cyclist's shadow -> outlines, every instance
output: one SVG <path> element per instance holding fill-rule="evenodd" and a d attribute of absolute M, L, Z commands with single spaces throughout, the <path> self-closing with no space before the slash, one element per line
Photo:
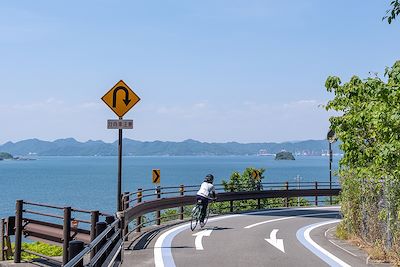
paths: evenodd
<path fill-rule="evenodd" d="M 198 229 L 198 231 L 209 230 L 217 231 L 228 230 L 232 229 L 234 228 L 227 227 L 211 226 L 206 226 L 200 229 Z"/>

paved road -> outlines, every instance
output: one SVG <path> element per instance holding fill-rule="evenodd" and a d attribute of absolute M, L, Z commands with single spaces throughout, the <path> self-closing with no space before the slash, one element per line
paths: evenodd
<path fill-rule="evenodd" d="M 124 266 L 139 266 L 143 267 L 150 266 L 162 267 L 185 266 L 213 266 L 217 267 L 226 266 L 366 266 L 366 255 L 361 251 L 335 239 L 332 233 L 332 229 L 340 220 L 339 207 L 307 208 L 260 211 L 246 214 L 221 216 L 210 219 L 205 228 L 191 231 L 187 223 L 171 227 L 161 231 L 152 233 L 125 252 Z"/>

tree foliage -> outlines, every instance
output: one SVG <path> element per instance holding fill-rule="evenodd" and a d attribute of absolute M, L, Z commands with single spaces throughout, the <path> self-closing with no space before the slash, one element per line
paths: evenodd
<path fill-rule="evenodd" d="M 222 184 L 224 188 L 224 191 L 228 192 L 235 191 L 233 192 L 244 191 L 268 190 L 267 188 L 263 188 L 262 182 L 265 178 L 264 174 L 266 170 L 262 168 L 260 169 L 249 167 L 244 170 L 243 173 L 237 172 L 233 172 L 228 180 L 223 180 Z M 239 201 L 234 201 L 234 211 L 241 211 L 253 209 L 257 208 L 258 204 L 258 200 L 243 200 Z M 260 199 L 260 207 L 265 208 L 284 207 L 286 203 L 284 198 L 274 198 L 270 199 Z M 309 206 L 308 201 L 304 198 L 289 198 L 288 202 L 288 206 Z M 230 207 L 230 202 L 223 202 L 219 203 L 214 203 L 214 210 L 218 213 L 222 213 L 228 211 Z M 254 179 L 253 175 L 254 171 L 258 172 L 260 179 L 258 180 Z"/>
<path fill-rule="evenodd" d="M 396 17 L 400 15 L 400 0 L 394 0 L 390 2 L 391 9 L 387 10 L 386 12 L 386 16 L 383 17 L 383 20 L 387 20 L 390 25 L 391 23 Z"/>
<path fill-rule="evenodd" d="M 340 162 L 339 172 L 342 185 L 342 210 L 344 217 L 344 225 L 349 232 L 361 236 L 366 241 L 379 243 L 388 248 L 396 248 L 400 241 L 400 226 L 398 222 L 400 210 L 400 77 L 400 61 L 397 61 L 392 67 L 385 70 L 385 80 L 375 76 L 363 80 L 356 76 L 352 77 L 349 82 L 342 84 L 339 77 L 328 77 L 325 85 L 328 91 L 334 93 L 334 98 L 328 102 L 326 109 L 336 111 L 341 115 L 330 118 L 331 126 L 340 140 L 344 155 Z"/>
<path fill-rule="evenodd" d="M 222 182 L 225 191 L 253 191 L 258 190 L 258 184 L 261 183 L 264 178 L 264 175 L 265 169 L 246 168 L 242 174 L 238 172 L 233 172 L 230 177 L 229 181 L 223 180 Z M 252 177 L 254 171 L 258 172 L 259 174 L 260 180 L 257 180 Z M 261 185 L 260 190 L 262 190 L 262 186 Z"/>

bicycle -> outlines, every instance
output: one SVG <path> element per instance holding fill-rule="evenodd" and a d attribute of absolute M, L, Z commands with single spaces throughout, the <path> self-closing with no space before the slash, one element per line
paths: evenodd
<path fill-rule="evenodd" d="M 208 220 L 210 211 L 210 205 L 212 202 L 208 205 L 206 212 L 206 215 L 203 222 L 200 221 L 201 216 L 202 204 L 201 200 L 198 200 L 196 206 L 192 208 L 190 227 L 193 232 L 194 230 L 199 222 L 200 222 L 200 227 L 203 228 L 206 224 Z"/>

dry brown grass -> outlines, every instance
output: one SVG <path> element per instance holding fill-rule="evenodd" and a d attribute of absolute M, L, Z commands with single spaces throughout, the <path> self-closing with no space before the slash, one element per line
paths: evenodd
<path fill-rule="evenodd" d="M 338 238 L 346 240 L 350 243 L 364 250 L 369 256 L 369 260 L 378 263 L 390 263 L 396 266 L 400 266 L 400 252 L 395 251 L 400 251 L 398 246 L 394 246 L 392 251 L 386 251 L 382 245 L 378 243 L 379 244 L 371 244 L 366 242 L 357 236 L 352 234 L 344 233 L 343 227 L 339 227 L 339 231 L 336 235 Z"/>

